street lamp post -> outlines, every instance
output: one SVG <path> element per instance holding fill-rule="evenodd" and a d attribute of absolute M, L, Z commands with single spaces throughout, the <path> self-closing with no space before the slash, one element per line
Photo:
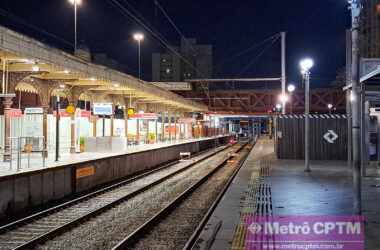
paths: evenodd
<path fill-rule="evenodd" d="M 310 111 L 310 69 L 313 67 L 314 63 L 312 59 L 305 59 L 300 62 L 301 72 L 304 78 L 305 82 L 305 172 L 311 172 L 310 165 L 310 116 L 309 118 Z"/>
<path fill-rule="evenodd" d="M 75 36 L 74 41 L 75 39 L 74 44 L 74 52 L 76 52 L 77 48 L 77 10 L 78 6 L 82 4 L 82 0 L 69 0 L 70 3 L 74 5 L 74 31 L 75 35 L 73 36 Z"/>
<path fill-rule="evenodd" d="M 145 40 L 144 39 L 144 35 L 141 33 L 135 33 L 133 37 L 138 43 L 138 56 L 139 72 L 139 79 L 141 79 L 141 41 Z"/>
<path fill-rule="evenodd" d="M 354 200 L 353 209 L 355 214 L 360 215 L 362 212 L 362 208 L 361 203 L 362 199 L 361 192 L 361 156 L 360 147 L 361 143 L 360 132 L 360 110 L 359 83 L 359 63 L 360 57 L 359 44 L 359 40 L 360 18 L 362 5 L 360 0 L 349 0 L 352 18 L 352 28 L 351 32 L 352 40 L 351 73 L 351 81 L 352 85 L 351 96 L 352 127 L 352 156 L 353 178 Z"/>

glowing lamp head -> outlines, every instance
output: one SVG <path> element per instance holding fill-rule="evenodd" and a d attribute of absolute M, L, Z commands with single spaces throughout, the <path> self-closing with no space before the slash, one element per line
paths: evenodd
<path fill-rule="evenodd" d="M 288 85 L 287 89 L 289 93 L 290 91 L 290 93 L 294 92 L 296 88 L 295 85 L 291 84 L 289 85 Z"/>
<path fill-rule="evenodd" d="M 35 64 L 32 68 L 32 71 L 35 72 L 39 72 L 40 71 L 40 67 L 36 65 Z"/>
<path fill-rule="evenodd" d="M 329 110 L 330 108 L 330 111 L 333 107 L 333 105 L 332 104 L 328 104 L 327 106 Z"/>
<path fill-rule="evenodd" d="M 276 108 L 277 110 L 281 110 L 282 106 L 281 104 L 276 104 Z"/>
<path fill-rule="evenodd" d="M 301 71 L 304 72 L 308 72 L 314 65 L 314 61 L 312 59 L 308 58 L 301 60 L 300 65 Z"/>
<path fill-rule="evenodd" d="M 279 100 L 283 103 L 288 101 L 289 99 L 287 95 L 286 94 L 282 94 L 279 96 Z"/>
<path fill-rule="evenodd" d="M 70 3 L 74 5 L 81 5 L 82 4 L 82 0 L 69 0 Z"/>
<path fill-rule="evenodd" d="M 135 33 L 133 36 L 134 40 L 139 41 L 139 42 L 143 40 L 144 40 L 144 35 L 141 33 Z"/>

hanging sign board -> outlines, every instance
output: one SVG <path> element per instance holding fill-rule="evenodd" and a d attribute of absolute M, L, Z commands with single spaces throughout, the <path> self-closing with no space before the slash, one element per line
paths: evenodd
<path fill-rule="evenodd" d="M 80 110 L 80 117 L 85 118 L 90 118 L 91 116 L 91 112 L 90 111 L 86 111 L 82 110 L 81 112 Z"/>
<path fill-rule="evenodd" d="M 70 114 L 74 114 L 76 109 L 73 105 L 69 105 L 68 107 L 67 105 L 66 112 Z"/>
<path fill-rule="evenodd" d="M 62 117 L 70 117 L 71 115 L 64 110 L 60 110 L 59 114 L 61 118 Z M 57 112 L 55 111 L 54 110 L 53 115 L 56 116 Z"/>
<path fill-rule="evenodd" d="M 93 106 L 93 111 L 94 115 L 112 115 L 113 113 L 113 105 L 110 103 L 94 103 Z"/>
<path fill-rule="evenodd" d="M 135 114 L 135 110 L 132 108 L 128 108 L 127 112 L 128 116 L 131 116 Z"/>
<path fill-rule="evenodd" d="M 158 118 L 157 114 L 153 113 L 139 113 L 131 115 L 129 117 L 130 119 L 134 119 L 151 120 L 157 120 Z"/>
<path fill-rule="evenodd" d="M 29 115 L 30 114 L 43 114 L 43 108 L 39 107 L 34 107 L 30 108 L 25 108 L 24 113 Z"/>
<path fill-rule="evenodd" d="M 22 111 L 19 109 L 9 109 L 11 110 L 6 110 L 8 116 L 13 118 L 17 118 L 22 117 Z"/>
<path fill-rule="evenodd" d="M 178 121 L 178 123 L 195 123 L 196 121 L 196 119 L 192 118 L 180 118 Z"/>

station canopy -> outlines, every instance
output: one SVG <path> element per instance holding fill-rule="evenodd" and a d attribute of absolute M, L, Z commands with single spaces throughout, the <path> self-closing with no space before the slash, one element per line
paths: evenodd
<path fill-rule="evenodd" d="M 31 72 L 32 77 L 44 80 L 59 81 L 70 87 L 82 87 L 88 91 L 100 96 L 105 95 L 117 95 L 121 97 L 130 98 L 143 103 L 152 103 L 162 105 L 173 109 L 182 110 L 187 112 L 198 111 L 207 111 L 207 106 L 184 98 L 174 93 L 124 73 L 114 70 L 110 68 L 92 63 L 58 49 L 49 46 L 29 37 L 0 26 L 0 59 L 8 61 L 7 68 L 7 72 Z M 27 84 L 23 84 L 26 92 L 34 92 Z M 17 88 L 22 88 L 22 83 Z M 2 65 L 0 65 L 0 72 L 2 69 Z"/>

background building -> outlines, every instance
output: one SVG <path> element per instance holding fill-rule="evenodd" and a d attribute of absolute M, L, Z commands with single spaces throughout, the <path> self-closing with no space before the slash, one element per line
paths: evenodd
<path fill-rule="evenodd" d="M 203 78 L 211 78 L 213 70 L 213 49 L 211 45 L 198 45 L 196 39 L 190 38 L 192 39 L 182 39 L 181 42 L 180 47 L 173 47 L 182 57 L 186 58 L 187 63 L 178 56 L 170 51 L 163 53 L 154 53 L 152 56 L 152 81 L 157 82 L 163 81 L 166 82 L 180 82 L 186 79 Z"/>
<path fill-rule="evenodd" d="M 380 58 L 380 0 L 363 0 L 362 22 L 361 27 L 361 56 L 364 58 Z"/>

